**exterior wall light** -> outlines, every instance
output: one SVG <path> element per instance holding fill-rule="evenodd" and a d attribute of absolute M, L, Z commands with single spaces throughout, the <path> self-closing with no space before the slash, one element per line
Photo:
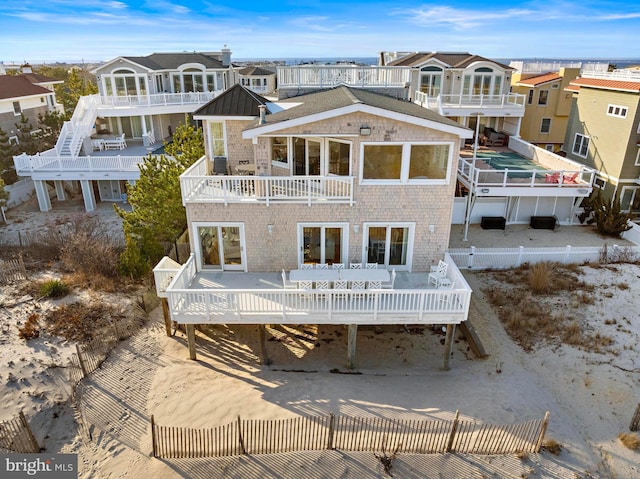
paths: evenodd
<path fill-rule="evenodd" d="M 269 224 L 267 225 L 268 233 L 271 234 L 273 233 L 274 226 L 273 224 Z"/>
<path fill-rule="evenodd" d="M 369 136 L 371 133 L 371 128 L 366 126 L 364 126 L 360 128 L 360 135 L 363 136 Z"/>

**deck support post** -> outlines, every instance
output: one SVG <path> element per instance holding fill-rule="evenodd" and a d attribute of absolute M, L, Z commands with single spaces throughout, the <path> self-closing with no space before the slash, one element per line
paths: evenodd
<path fill-rule="evenodd" d="M 356 324 L 349 324 L 348 327 L 348 369 L 355 369 L 355 363 L 356 345 L 358 325 Z"/>
<path fill-rule="evenodd" d="M 161 300 L 162 307 L 166 333 L 167 336 L 171 336 L 171 321 L 169 309 L 168 299 L 163 297 Z"/>
<path fill-rule="evenodd" d="M 260 357 L 262 365 L 270 365 L 271 363 L 267 353 L 266 344 L 266 325 L 262 324 L 257 324 L 258 329 L 260 348 Z"/>
<path fill-rule="evenodd" d="M 186 328 L 188 344 L 189 352 L 189 359 L 196 360 L 196 353 L 195 330 L 195 324 L 186 324 Z"/>
<path fill-rule="evenodd" d="M 452 344 L 453 342 L 453 337 L 455 329 L 455 325 L 451 324 L 447 324 L 446 329 L 446 333 L 444 349 L 443 358 L 443 370 L 447 371 L 450 369 L 449 364 L 449 359 L 451 355 Z"/>

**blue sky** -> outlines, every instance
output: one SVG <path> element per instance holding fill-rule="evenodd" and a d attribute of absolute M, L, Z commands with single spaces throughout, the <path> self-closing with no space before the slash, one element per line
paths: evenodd
<path fill-rule="evenodd" d="M 464 51 L 492 58 L 592 58 L 607 59 L 640 58 L 640 5 L 634 2 L 622 1 L 597 2 L 566 0 L 535 1 L 518 3 L 495 0 L 488 2 L 451 1 L 446 4 L 434 3 L 358 1 L 343 2 L 287 1 L 278 2 L 175 0 L 140 1 L 118 0 L 1 0 L 0 5 L 0 61 L 38 63 L 60 61 L 85 61 L 108 60 L 118 56 L 148 55 L 154 52 L 219 51 L 226 43 L 233 53 L 233 58 L 287 58 L 306 59 L 324 57 L 374 57 L 381 51 Z"/>

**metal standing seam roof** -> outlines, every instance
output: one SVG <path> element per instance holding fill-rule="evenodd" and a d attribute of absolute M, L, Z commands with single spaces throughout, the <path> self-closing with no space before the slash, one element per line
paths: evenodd
<path fill-rule="evenodd" d="M 274 124 L 354 105 L 361 104 L 410 116 L 425 120 L 433 121 L 441 124 L 458 128 L 466 128 L 458 123 L 437 113 L 410 102 L 362 89 L 353 88 L 345 86 L 341 86 L 330 89 L 290 98 L 277 103 L 294 103 L 296 106 L 266 116 L 266 124 Z M 257 122 L 249 125 L 246 129 L 250 129 L 260 126 Z"/>
<path fill-rule="evenodd" d="M 238 84 L 236 84 L 194 112 L 193 116 L 234 116 L 255 117 L 259 117 L 259 105 L 265 105 L 268 101 L 263 97 Z"/>
<path fill-rule="evenodd" d="M 615 80 L 595 78 L 577 78 L 569 83 L 570 85 L 578 89 L 570 91 L 578 91 L 581 86 L 585 87 L 612 90 L 623 91 L 627 92 L 640 93 L 640 82 L 619 80 Z"/>

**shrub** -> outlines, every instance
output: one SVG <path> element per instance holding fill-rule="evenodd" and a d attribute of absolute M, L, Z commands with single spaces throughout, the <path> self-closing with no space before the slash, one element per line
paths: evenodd
<path fill-rule="evenodd" d="M 624 446 L 632 450 L 640 450 L 640 438 L 637 434 L 633 433 L 619 433 L 618 437 Z"/>
<path fill-rule="evenodd" d="M 70 289 L 68 285 L 64 282 L 55 278 L 54 280 L 50 280 L 43 283 L 40 288 L 40 292 L 42 296 L 55 299 L 61 298 L 67 295 Z"/>
<path fill-rule="evenodd" d="M 596 224 L 597 229 L 600 233 L 608 236 L 619 237 L 622 232 L 629 230 L 631 226 L 629 222 L 631 218 L 631 214 L 622 212 L 620 202 L 618 198 L 613 198 L 609 201 L 604 200 L 601 195 L 600 190 L 596 190 L 594 194 L 583 202 L 584 210 L 579 219 L 582 223 L 586 220 L 587 224 Z"/>
<path fill-rule="evenodd" d="M 39 318 L 37 314 L 31 314 L 28 318 L 23 327 L 19 329 L 19 337 L 26 340 L 34 339 L 39 337 L 40 332 L 38 328 L 38 322 Z"/>
<path fill-rule="evenodd" d="M 537 263 L 531 266 L 528 278 L 528 283 L 532 291 L 537 294 L 543 294 L 550 293 L 553 289 L 553 278 L 555 273 L 555 269 L 550 262 L 540 262 L 542 263 Z"/>
<path fill-rule="evenodd" d="M 548 439 L 544 441 L 541 448 L 555 455 L 559 455 L 561 451 L 561 445 L 556 440 L 552 439 Z"/>

